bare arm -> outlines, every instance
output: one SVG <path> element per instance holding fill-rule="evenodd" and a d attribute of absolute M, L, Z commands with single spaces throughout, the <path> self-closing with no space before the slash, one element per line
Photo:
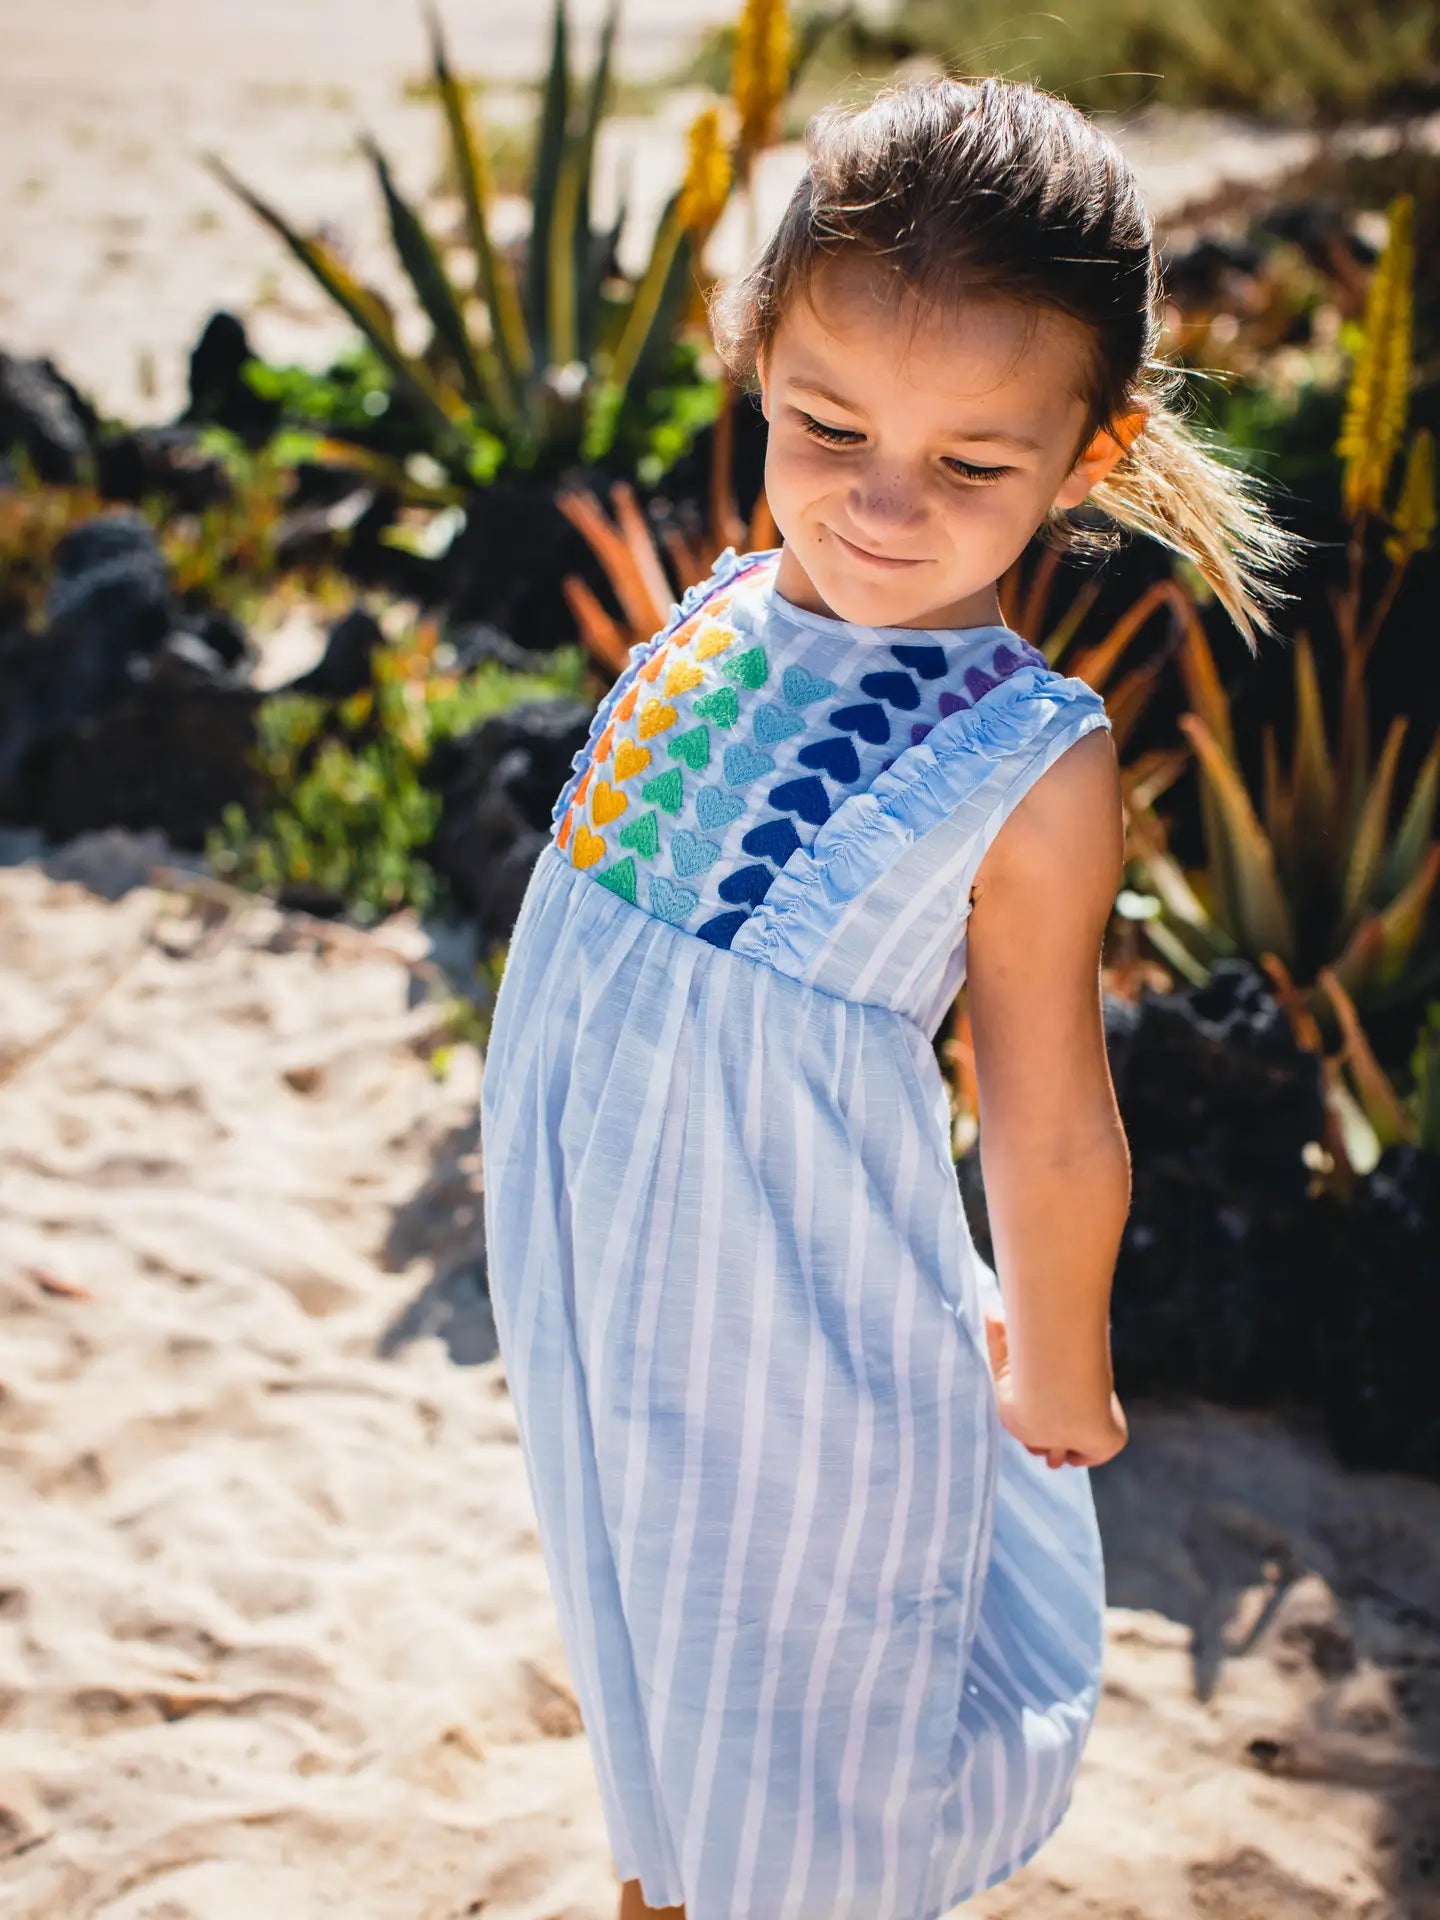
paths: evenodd
<path fill-rule="evenodd" d="M 1107 1402 L 1113 1386 L 1108 1331 L 1111 1282 L 1130 1201 L 1130 1162 L 1106 1056 L 1099 982 L 1100 947 L 1123 869 L 1123 804 L 1111 735 L 1098 728 L 1069 747 L 1013 808 L 984 857 L 973 889 L 968 938 L 968 995 L 980 1105 L 980 1154 L 998 1278 L 1005 1302 L 1010 1358 L 1018 1398 L 1081 1414 Z"/>

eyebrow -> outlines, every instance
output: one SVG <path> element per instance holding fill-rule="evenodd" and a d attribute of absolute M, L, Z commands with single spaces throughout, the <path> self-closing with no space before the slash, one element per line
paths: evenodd
<path fill-rule="evenodd" d="M 963 443 L 983 443 L 996 444 L 1032 451 L 1044 451 L 1040 443 L 1025 436 L 1001 430 L 976 431 L 972 429 L 955 428 L 941 431 L 941 438 Z M 788 388 L 815 394 L 848 411 L 855 412 L 860 411 L 840 395 L 818 382 L 788 376 L 786 382 Z"/>

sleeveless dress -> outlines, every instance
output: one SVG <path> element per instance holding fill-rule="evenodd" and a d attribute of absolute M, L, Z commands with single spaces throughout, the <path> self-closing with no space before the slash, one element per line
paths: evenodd
<path fill-rule="evenodd" d="M 729 548 L 607 691 L 560 795 L 509 944 L 481 1082 L 483 1213 L 492 1306 L 544 1554 L 617 1869 L 655 1908 L 683 1903 L 695 1920 L 930 1920 L 1018 1870 L 1065 1815 L 1101 1688 L 1105 1576 L 1088 1469 L 1047 1467 L 1000 1426 L 981 1318 L 1003 1300 L 969 1233 L 952 1156 L 949 1105 L 932 1042 L 964 978 L 969 889 L 984 852 L 1023 793 L 1081 735 L 1109 723 L 1100 697 L 1002 627 L 928 630 L 858 626 L 794 607 L 773 589 L 780 549 L 741 557 Z"/>

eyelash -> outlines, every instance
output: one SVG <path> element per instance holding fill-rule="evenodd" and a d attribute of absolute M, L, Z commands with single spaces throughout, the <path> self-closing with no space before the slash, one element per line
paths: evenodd
<path fill-rule="evenodd" d="M 971 484 L 990 484 L 1012 471 L 1006 466 L 983 467 L 952 458 L 946 462 Z M 849 430 L 830 428 L 801 410 L 799 416 L 806 432 L 828 444 L 847 444 L 851 439 L 860 437 Z"/>

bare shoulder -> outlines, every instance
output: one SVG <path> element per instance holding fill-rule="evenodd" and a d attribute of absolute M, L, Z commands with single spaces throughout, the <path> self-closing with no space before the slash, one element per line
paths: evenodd
<path fill-rule="evenodd" d="M 1081 918 L 1110 913 L 1123 871 L 1124 809 L 1118 763 L 1110 729 L 1097 726 L 1070 745 L 1021 797 L 1003 823 L 981 861 L 971 892 L 972 907 L 988 898 L 992 923 L 1000 901 L 1024 909 L 1025 903 L 1069 901 Z"/>

